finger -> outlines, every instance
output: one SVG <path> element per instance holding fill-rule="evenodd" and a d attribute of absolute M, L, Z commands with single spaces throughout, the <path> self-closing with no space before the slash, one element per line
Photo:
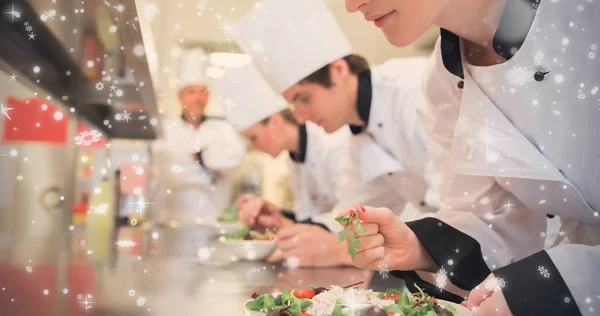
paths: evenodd
<path fill-rule="evenodd" d="M 365 236 L 373 235 L 378 234 L 379 230 L 379 225 L 372 223 L 361 223 L 361 225 L 366 232 Z M 363 235 L 359 233 L 355 225 L 354 224 L 350 224 L 346 229 L 350 229 L 351 231 L 356 232 L 359 236 L 363 236 Z"/>
<path fill-rule="evenodd" d="M 281 239 L 277 238 L 276 241 L 276 247 L 282 251 L 285 252 L 295 248 L 299 246 L 300 237 L 297 235 L 284 239 Z"/>
<path fill-rule="evenodd" d="M 345 210 L 340 211 L 337 215 L 337 217 L 339 217 L 349 215 L 356 210 L 360 210 L 360 211 L 364 210 L 364 207 L 359 205 L 355 205 L 354 207 L 345 209 Z"/>
<path fill-rule="evenodd" d="M 376 267 L 378 262 L 383 259 L 385 254 L 385 250 L 383 246 L 373 248 L 369 249 L 356 254 L 353 260 L 353 263 L 356 267 L 369 270 L 373 270 L 374 267 Z"/>
<path fill-rule="evenodd" d="M 504 296 L 502 291 L 496 291 L 498 292 L 493 292 L 492 296 L 488 298 L 481 303 L 477 309 L 477 314 L 482 315 L 488 315 L 507 316 L 511 316 L 513 315 Z"/>
<path fill-rule="evenodd" d="M 390 209 L 386 208 L 378 208 L 374 207 L 364 206 L 363 209 L 365 211 L 358 212 L 359 219 L 364 223 L 374 223 L 379 225 L 377 226 L 385 226 L 393 223 L 398 220 L 397 215 L 393 213 Z"/>
<path fill-rule="evenodd" d="M 269 215 L 259 215 L 254 222 L 260 226 L 267 228 L 272 228 L 276 224 L 274 219 L 273 216 Z"/>
<path fill-rule="evenodd" d="M 276 263 L 274 262 L 279 262 L 283 261 L 284 257 L 282 252 L 278 250 L 277 250 L 267 258 L 267 262 Z"/>
<path fill-rule="evenodd" d="M 255 224 L 256 223 L 256 219 L 260 213 L 260 212 L 262 205 L 262 199 L 261 199 L 257 197 L 252 197 L 248 204 L 247 220 L 250 224 L 251 226 Z"/>
<path fill-rule="evenodd" d="M 276 235 L 277 239 L 279 239 L 284 240 L 292 237 L 302 232 L 302 226 L 298 225 L 293 225 L 282 228 Z"/>
<path fill-rule="evenodd" d="M 357 254 L 367 250 L 379 247 L 384 245 L 384 239 L 383 235 L 379 234 L 375 234 L 377 235 L 358 237 L 360 244 L 359 250 L 358 248 L 357 253 Z"/>
<path fill-rule="evenodd" d="M 487 282 L 493 281 L 496 277 L 491 273 L 486 279 L 486 280 L 470 291 L 469 297 L 466 303 L 466 307 L 470 309 L 479 305 L 493 294 L 493 288 L 485 285 L 490 283 Z"/>

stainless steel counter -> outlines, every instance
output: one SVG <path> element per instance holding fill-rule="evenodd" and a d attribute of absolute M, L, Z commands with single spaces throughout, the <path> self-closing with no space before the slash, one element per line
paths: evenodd
<path fill-rule="evenodd" d="M 402 281 L 392 277 L 385 279 L 378 273 L 369 273 L 350 267 L 310 269 L 288 269 L 279 264 L 270 264 L 263 262 L 246 262 L 233 259 L 234 254 L 217 242 L 205 228 L 165 228 L 146 230 L 130 227 L 124 227 L 113 231 L 109 230 L 93 233 L 77 227 L 72 232 L 72 251 L 67 292 L 63 292 L 55 287 L 57 266 L 25 262 L 21 265 L 0 265 L 0 315 L 22 316 L 31 315 L 55 315 L 54 310 L 60 299 L 67 307 L 66 315 L 219 315 L 244 315 L 243 306 L 253 292 L 264 293 L 279 291 L 284 286 L 288 288 L 305 288 L 309 286 L 348 285 L 365 280 L 362 286 L 381 290 L 388 286 L 403 287 Z M 211 256 L 202 262 L 196 254 L 200 247 L 208 247 Z M 129 247 L 119 247 L 116 243 L 120 240 L 130 240 Z"/>

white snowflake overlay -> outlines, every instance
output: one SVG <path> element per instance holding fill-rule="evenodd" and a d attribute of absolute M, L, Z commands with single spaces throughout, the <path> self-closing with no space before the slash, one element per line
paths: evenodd
<path fill-rule="evenodd" d="M 378 266 L 379 273 L 383 279 L 387 279 L 389 275 L 388 264 L 388 260 L 389 256 L 385 254 L 384 258 L 379 261 Z"/>
<path fill-rule="evenodd" d="M 550 278 L 550 274 L 548 270 L 544 267 L 542 266 L 538 266 L 538 272 L 545 278 Z"/>
<path fill-rule="evenodd" d="M 497 292 L 495 291 L 500 291 L 504 288 L 506 284 L 504 280 L 501 278 L 494 278 L 487 280 L 484 284 L 484 285 L 487 290 Z"/>
<path fill-rule="evenodd" d="M 108 203 L 101 203 L 95 207 L 93 212 L 96 214 L 106 215 L 107 211 L 108 211 L 109 205 Z"/>
<path fill-rule="evenodd" d="M 131 240 L 121 240 L 117 241 L 116 245 L 123 248 L 129 248 L 133 247 L 138 244 L 137 243 Z"/>
<path fill-rule="evenodd" d="M 510 84 L 523 86 L 526 82 L 529 82 L 533 80 L 533 76 L 534 72 L 530 70 L 526 67 L 513 66 L 511 69 L 506 72 L 506 77 L 508 80 Z"/>
<path fill-rule="evenodd" d="M 84 131 L 79 134 L 75 139 L 76 145 L 81 146 L 90 146 L 95 143 L 99 141 L 103 134 L 96 130 L 91 130 L 93 131 Z"/>
<path fill-rule="evenodd" d="M 436 287 L 441 291 L 442 289 L 446 287 L 448 279 L 447 275 L 447 271 L 445 270 L 443 266 L 442 266 L 440 270 L 437 273 L 435 283 L 436 281 Z"/>

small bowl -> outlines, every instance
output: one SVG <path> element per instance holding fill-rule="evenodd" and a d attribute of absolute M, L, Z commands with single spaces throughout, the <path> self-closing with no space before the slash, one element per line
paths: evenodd
<path fill-rule="evenodd" d="M 218 238 L 220 243 L 226 245 L 240 258 L 244 260 L 251 261 L 260 261 L 265 259 L 271 255 L 275 251 L 276 247 L 276 240 L 227 240 L 224 235 Z"/>

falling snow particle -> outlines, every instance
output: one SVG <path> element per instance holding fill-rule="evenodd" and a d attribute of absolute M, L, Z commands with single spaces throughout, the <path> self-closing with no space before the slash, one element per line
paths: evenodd
<path fill-rule="evenodd" d="M 529 68 L 525 67 L 522 67 L 514 66 L 506 73 L 506 77 L 508 80 L 510 84 L 517 85 L 524 85 L 525 83 L 533 80 L 533 72 L 527 69 Z"/>
<path fill-rule="evenodd" d="M 139 297 L 136 301 L 136 305 L 140 307 L 144 306 L 146 303 L 147 299 L 144 297 Z"/>
<path fill-rule="evenodd" d="M 569 304 L 571 300 L 570 297 L 565 297 L 564 300 L 565 303 Z"/>
<path fill-rule="evenodd" d="M 177 165 L 173 165 L 172 167 L 171 165 L 171 170 L 176 173 L 181 173 L 183 171 L 182 167 L 181 167 Z"/>
<path fill-rule="evenodd" d="M 504 280 L 501 278 L 494 278 L 487 280 L 484 284 L 485 288 L 490 291 L 501 291 L 505 286 L 506 285 Z"/>
<path fill-rule="evenodd" d="M 109 32 L 112 33 L 116 33 L 117 31 L 117 26 L 113 25 L 110 27 L 109 28 Z"/>
<path fill-rule="evenodd" d="M 548 270 L 544 267 L 539 265 L 537 269 L 540 274 L 541 275 L 545 278 L 550 278 L 550 274 Z"/>
<path fill-rule="evenodd" d="M 447 277 L 447 272 L 443 267 L 437 272 L 436 279 L 436 287 L 441 291 L 442 289 L 446 287 L 448 278 Z"/>
<path fill-rule="evenodd" d="M 128 295 L 131 297 L 135 296 L 135 290 L 132 289 L 128 291 Z"/>
<path fill-rule="evenodd" d="M 120 247 L 127 248 L 129 248 L 134 247 L 137 243 L 131 240 L 120 240 L 116 243 L 114 243 Z"/>

